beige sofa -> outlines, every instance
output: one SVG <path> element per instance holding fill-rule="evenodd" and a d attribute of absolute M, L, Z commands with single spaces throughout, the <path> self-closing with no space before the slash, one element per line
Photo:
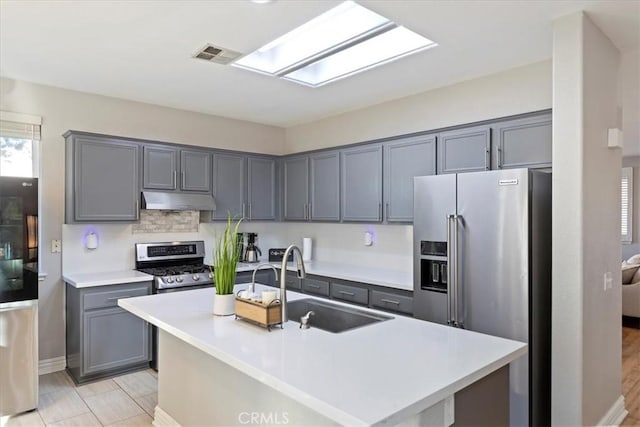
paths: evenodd
<path fill-rule="evenodd" d="M 640 254 L 630 258 L 622 264 L 622 315 L 640 319 Z"/>

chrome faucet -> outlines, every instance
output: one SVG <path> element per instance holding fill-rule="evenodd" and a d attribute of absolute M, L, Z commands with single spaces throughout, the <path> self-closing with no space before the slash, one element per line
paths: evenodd
<path fill-rule="evenodd" d="M 306 275 L 302 254 L 299 248 L 294 245 L 290 245 L 285 252 L 282 259 L 280 283 L 281 316 L 282 327 L 288 320 L 287 312 L 286 287 L 287 259 L 292 251 L 297 252 L 297 258 L 294 253 L 297 264 L 297 274 L 298 278 L 304 278 Z"/>
<path fill-rule="evenodd" d="M 270 268 L 274 271 L 276 283 L 278 280 L 278 273 L 276 268 L 272 265 L 268 263 L 260 263 L 254 268 L 252 276 L 252 281 L 249 289 L 252 295 L 253 294 L 255 293 L 255 280 L 257 271 L 262 267 L 266 267 Z"/>

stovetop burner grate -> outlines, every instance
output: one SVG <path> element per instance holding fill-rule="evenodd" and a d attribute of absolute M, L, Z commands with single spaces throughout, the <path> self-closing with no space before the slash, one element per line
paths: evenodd
<path fill-rule="evenodd" d="M 155 267 L 141 268 L 137 270 L 139 271 L 156 276 L 173 276 L 187 274 L 206 273 L 210 273 L 210 266 L 203 264 L 199 265 L 184 265 L 161 267 Z"/>

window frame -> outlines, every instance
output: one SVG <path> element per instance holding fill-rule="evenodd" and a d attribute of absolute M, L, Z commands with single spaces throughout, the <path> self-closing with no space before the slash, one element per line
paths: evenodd
<path fill-rule="evenodd" d="M 621 226 L 620 230 L 621 234 L 621 240 L 623 244 L 631 244 L 633 240 L 633 167 L 624 167 L 622 170 L 620 183 L 621 207 L 620 216 L 621 214 Z M 623 225 L 625 212 L 626 211 L 626 222 L 627 233 L 622 232 L 625 225 L 624 223 Z M 625 179 L 627 184 L 626 190 L 626 194 L 624 194 L 625 190 L 624 187 Z M 626 204 L 625 201 L 625 195 L 626 197 Z"/>

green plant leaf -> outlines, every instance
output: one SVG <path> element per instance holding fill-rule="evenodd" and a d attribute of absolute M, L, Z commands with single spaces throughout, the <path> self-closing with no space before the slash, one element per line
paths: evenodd
<path fill-rule="evenodd" d="M 227 220 L 225 228 L 221 235 L 214 239 L 214 252 L 213 259 L 214 261 L 213 272 L 217 294 L 222 295 L 232 294 L 235 283 L 237 264 L 239 261 L 240 252 L 236 237 L 242 218 L 233 224 L 230 212 L 228 212 Z"/>

